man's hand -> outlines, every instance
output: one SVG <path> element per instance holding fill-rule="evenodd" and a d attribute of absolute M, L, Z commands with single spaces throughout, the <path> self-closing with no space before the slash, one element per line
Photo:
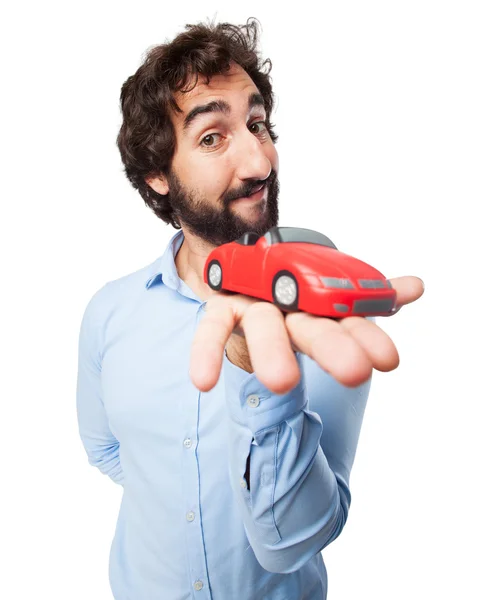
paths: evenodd
<path fill-rule="evenodd" d="M 294 351 L 299 351 L 307 355 L 342 384 L 349 387 L 356 387 L 370 378 L 373 369 L 385 372 L 393 370 L 399 366 L 398 351 L 389 336 L 377 325 L 362 317 L 348 317 L 338 320 L 317 316 L 304 312 L 294 312 L 285 314 L 273 304 L 238 294 L 214 293 L 207 302 L 205 314 L 199 325 L 192 345 L 190 369 L 190 376 L 193 383 L 200 391 L 208 391 L 216 385 L 220 375 L 224 352 L 232 334 L 244 336 L 249 355 L 242 358 L 251 366 L 259 380 L 274 393 L 283 394 L 292 389 L 299 383 L 300 373 Z M 397 309 L 418 299 L 424 292 L 423 282 L 417 277 L 405 276 L 390 280 L 397 293 Z"/>

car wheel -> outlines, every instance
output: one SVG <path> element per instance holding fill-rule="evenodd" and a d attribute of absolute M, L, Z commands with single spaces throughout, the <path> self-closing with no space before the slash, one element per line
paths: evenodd
<path fill-rule="evenodd" d="M 272 294 L 274 303 L 283 310 L 288 311 L 298 311 L 298 285 L 294 276 L 289 271 L 281 271 L 275 275 L 273 282 Z"/>
<path fill-rule="evenodd" d="M 213 260 L 209 263 L 207 273 L 208 283 L 211 288 L 217 291 L 220 291 L 222 287 L 222 269 L 220 264 L 218 260 Z"/>

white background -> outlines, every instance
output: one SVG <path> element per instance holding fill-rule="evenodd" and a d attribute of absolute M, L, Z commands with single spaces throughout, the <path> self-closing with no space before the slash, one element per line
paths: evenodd
<path fill-rule="evenodd" d="M 137 69 L 147 48 L 173 38 L 185 25 L 209 18 L 241 24 L 251 15 L 260 19 L 262 55 L 271 58 L 280 169 L 280 225 L 309 227 L 329 235 L 341 250 L 364 259 L 389 277 L 412 274 L 426 281 L 425 296 L 390 319 L 377 319 L 397 345 L 402 363 L 392 374 L 375 373 L 351 480 L 352 503 L 348 522 L 341 536 L 323 552 L 329 576 L 329 600 L 478 599 L 478 495 L 477 392 L 478 336 L 478 224 L 479 56 L 477 2 L 353 1 L 307 3 L 231 2 L 156 2 L 110 2 L 24 2 L 1 10 L 1 273 L 1 393 L 0 598 L 10 600 L 44 597 L 50 600 L 109 600 L 108 557 L 122 490 L 88 464 L 77 430 L 75 403 L 77 344 L 80 321 L 87 301 L 102 284 L 145 266 L 161 255 L 174 230 L 155 217 L 124 176 L 115 138 L 120 124 L 119 93 L 123 81 Z"/>

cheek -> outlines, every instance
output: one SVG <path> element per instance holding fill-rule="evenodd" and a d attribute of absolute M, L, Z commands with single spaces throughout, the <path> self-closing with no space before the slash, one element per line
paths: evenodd
<path fill-rule="evenodd" d="M 203 196 L 213 200 L 217 200 L 222 197 L 229 188 L 231 184 L 231 168 L 227 160 L 222 160 L 223 157 L 209 157 L 209 160 L 191 160 L 184 165 L 183 170 L 185 181 L 190 189 L 196 190 Z"/>
<path fill-rule="evenodd" d="M 278 173 L 279 171 L 279 157 L 275 146 L 273 145 L 272 144 L 271 148 L 268 153 L 268 158 L 271 164 L 273 169 Z"/>
<path fill-rule="evenodd" d="M 191 186 L 200 191 L 204 195 L 212 199 L 220 197 L 225 191 L 228 185 L 228 180 L 220 165 L 216 164 L 208 168 L 206 165 L 194 172 L 194 177 L 191 181 Z"/>
<path fill-rule="evenodd" d="M 200 162 L 196 160 L 194 156 L 190 153 L 185 152 L 176 157 L 172 164 L 174 172 L 180 181 L 183 187 L 190 191 L 190 192 L 203 189 L 205 181 L 207 178 Z"/>

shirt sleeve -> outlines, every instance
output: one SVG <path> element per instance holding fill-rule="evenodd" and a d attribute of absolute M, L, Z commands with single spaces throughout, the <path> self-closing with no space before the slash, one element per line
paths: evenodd
<path fill-rule="evenodd" d="M 339 536 L 347 520 L 351 500 L 349 477 L 354 458 L 371 380 L 355 388 L 348 388 L 338 383 L 312 360 L 296 351 L 301 377 L 299 384 L 291 391 L 282 395 L 274 394 L 259 381 L 254 373 L 248 373 L 230 362 L 226 355 L 223 363 L 227 404 L 230 417 L 229 453 L 230 481 L 241 510 L 247 536 L 258 560 L 265 569 L 272 572 L 287 573 L 295 571 Z M 248 455 L 250 462 L 249 488 L 244 477 Z M 321 406 L 327 410 L 327 430 L 321 416 Z M 322 445 L 323 439 L 327 441 L 327 448 Z"/>
<path fill-rule="evenodd" d="M 101 290 L 97 291 L 88 303 L 83 316 L 80 328 L 78 350 L 78 367 L 76 401 L 78 422 L 80 437 L 87 454 L 89 463 L 99 469 L 103 474 L 107 475 L 116 483 L 123 485 L 124 477 L 120 461 L 120 444 L 110 430 L 108 420 L 102 398 L 101 385 L 101 322 L 100 313 L 102 293 L 106 285 Z"/>

